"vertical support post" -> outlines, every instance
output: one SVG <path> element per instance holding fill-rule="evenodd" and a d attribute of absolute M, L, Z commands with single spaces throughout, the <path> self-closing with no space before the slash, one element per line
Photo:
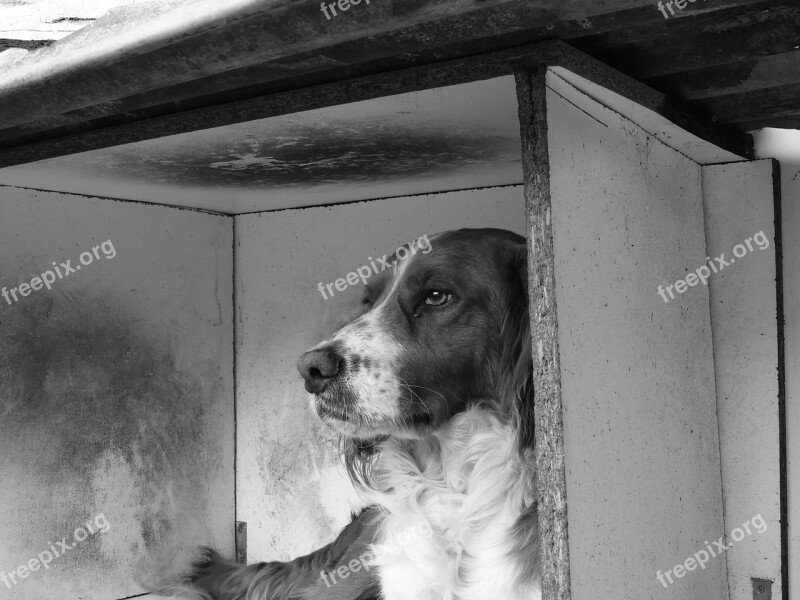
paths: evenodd
<path fill-rule="evenodd" d="M 542 66 L 537 71 L 517 74 L 516 78 L 522 145 L 522 157 L 527 224 L 530 312 L 533 352 L 533 369 L 535 396 L 535 455 L 538 483 L 538 517 L 542 548 L 543 600 L 571 600 L 566 503 L 566 483 L 564 451 L 562 402 L 557 310 L 554 267 L 553 226 L 551 215 L 550 170 L 548 149 L 545 75 L 546 67 Z"/>

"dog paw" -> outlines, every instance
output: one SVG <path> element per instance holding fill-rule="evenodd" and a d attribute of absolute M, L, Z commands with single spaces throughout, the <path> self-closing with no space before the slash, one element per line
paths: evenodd
<path fill-rule="evenodd" d="M 283 563 L 258 563 L 245 566 L 224 558 L 216 551 L 207 547 L 201 547 L 189 570 L 184 576 L 183 580 L 186 587 L 197 592 L 203 600 L 246 600 L 247 592 L 261 583 L 266 589 L 272 576 L 280 569 L 278 565 Z"/>

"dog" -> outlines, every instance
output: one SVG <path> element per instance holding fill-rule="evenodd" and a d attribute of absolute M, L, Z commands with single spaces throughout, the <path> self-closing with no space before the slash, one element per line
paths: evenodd
<path fill-rule="evenodd" d="M 541 600 L 541 576 L 533 447 L 533 390 L 525 238 L 497 229 L 461 229 L 431 236 L 432 253 L 391 257 L 393 266 L 366 283 L 360 316 L 302 355 L 297 363 L 315 413 L 339 434 L 347 473 L 367 505 L 331 544 L 295 561 L 237 565 L 206 548 L 175 595 L 201 600 L 482 600 Z"/>

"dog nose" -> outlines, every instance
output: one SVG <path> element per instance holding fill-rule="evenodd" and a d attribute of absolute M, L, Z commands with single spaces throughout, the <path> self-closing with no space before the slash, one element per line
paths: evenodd
<path fill-rule="evenodd" d="M 305 382 L 305 388 L 309 393 L 320 394 L 327 386 L 340 372 L 344 360 L 333 345 L 309 351 L 302 355 L 298 361 L 297 367 Z"/>

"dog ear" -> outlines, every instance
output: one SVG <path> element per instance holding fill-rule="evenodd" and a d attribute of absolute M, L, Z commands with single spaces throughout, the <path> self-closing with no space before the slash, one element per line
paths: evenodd
<path fill-rule="evenodd" d="M 500 402 L 506 406 L 517 422 L 520 451 L 533 447 L 534 439 L 534 398 L 532 352 L 529 313 L 527 244 L 523 241 L 515 244 L 508 261 L 508 279 L 506 287 L 505 312 L 501 327 L 501 348 L 500 353 L 501 381 L 498 387 L 501 393 Z"/>
<path fill-rule="evenodd" d="M 365 491 L 372 488 L 372 468 L 377 458 L 381 443 L 386 440 L 389 436 L 380 436 L 367 440 L 339 436 L 339 451 L 351 482 L 358 490 Z"/>

